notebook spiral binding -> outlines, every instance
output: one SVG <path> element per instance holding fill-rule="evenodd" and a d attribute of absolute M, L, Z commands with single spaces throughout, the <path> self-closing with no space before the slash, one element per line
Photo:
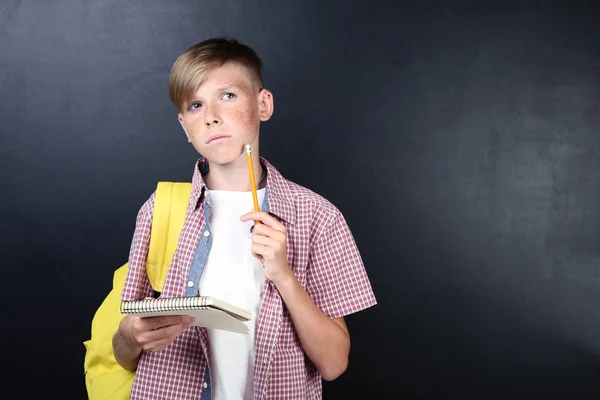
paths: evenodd
<path fill-rule="evenodd" d="M 200 297 L 169 298 L 155 299 L 147 299 L 140 301 L 125 301 L 121 303 L 120 312 L 124 314 L 145 313 L 163 311 L 182 311 L 192 309 L 204 309 L 208 308 L 206 303 L 207 299 L 206 295 Z"/>

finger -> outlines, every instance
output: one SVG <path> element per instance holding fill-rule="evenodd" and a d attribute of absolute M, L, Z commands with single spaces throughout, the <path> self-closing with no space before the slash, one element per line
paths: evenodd
<path fill-rule="evenodd" d="M 141 333 L 138 342 L 143 345 L 147 346 L 166 340 L 172 341 L 173 339 L 190 326 L 190 323 L 181 323 L 183 324 L 171 325 L 165 326 L 160 328 L 148 331 Z"/>
<path fill-rule="evenodd" d="M 259 235 L 253 235 L 253 238 L 252 243 L 254 244 L 261 245 L 275 249 L 279 248 L 280 246 L 279 242 L 271 237 Z"/>
<path fill-rule="evenodd" d="M 251 220 L 260 221 L 264 224 L 278 231 L 285 232 L 286 230 L 285 226 L 279 222 L 276 218 L 267 213 L 263 212 L 251 212 L 239 217 L 244 223 Z"/>
<path fill-rule="evenodd" d="M 253 251 L 251 251 L 251 254 L 261 262 L 261 264 L 264 263 L 264 257 L 260 256 L 262 255 L 257 254 Z"/>
<path fill-rule="evenodd" d="M 144 335 L 144 339 L 149 342 L 153 342 L 176 336 L 186 329 L 188 325 L 173 325 L 161 328 L 148 332 Z"/>
<path fill-rule="evenodd" d="M 284 240 L 286 237 L 286 232 L 270 227 L 265 224 L 255 225 L 253 231 L 252 229 L 253 236 L 256 235 L 265 236 L 273 238 L 279 240 Z"/>
<path fill-rule="evenodd" d="M 169 326 L 190 323 L 189 316 L 159 316 L 157 317 L 150 317 L 140 318 L 138 323 L 137 323 L 139 330 L 154 330 Z"/>
<path fill-rule="evenodd" d="M 253 244 L 251 248 L 252 254 L 253 254 L 258 257 L 260 256 L 264 259 L 273 259 L 274 257 L 274 250 L 269 246 L 268 246 L 261 244 Z"/>
<path fill-rule="evenodd" d="M 262 211 L 255 212 L 257 211 L 251 211 L 241 216 L 240 219 L 245 222 L 252 220 L 265 220 L 269 218 L 274 218 L 267 213 Z"/>
<path fill-rule="evenodd" d="M 252 211 L 245 214 L 240 217 L 241 220 L 245 222 L 251 220 L 260 221 L 269 225 L 279 224 L 279 223 L 276 218 L 275 218 L 271 215 L 267 213 L 262 211 L 256 212 Z"/>

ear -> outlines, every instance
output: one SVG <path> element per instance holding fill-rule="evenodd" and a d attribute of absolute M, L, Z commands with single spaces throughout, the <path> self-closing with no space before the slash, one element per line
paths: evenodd
<path fill-rule="evenodd" d="M 274 111 L 274 104 L 273 95 L 270 91 L 266 89 L 262 89 L 258 94 L 259 98 L 258 97 L 259 107 L 259 115 L 261 121 L 266 121 L 270 119 Z"/>
<path fill-rule="evenodd" d="M 185 123 L 183 117 L 181 113 L 179 113 L 178 116 L 178 120 L 180 123 L 185 133 L 189 143 L 191 143 L 191 139 L 189 134 L 186 128 Z"/>

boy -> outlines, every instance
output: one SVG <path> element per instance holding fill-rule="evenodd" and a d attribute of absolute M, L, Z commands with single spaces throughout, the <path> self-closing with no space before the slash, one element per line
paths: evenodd
<path fill-rule="evenodd" d="M 169 80 L 170 97 L 179 110 L 178 119 L 189 141 L 201 155 L 195 166 L 187 215 L 161 296 L 167 297 L 211 295 L 251 311 L 248 335 L 195 327 L 189 317 L 175 316 L 147 318 L 126 316 L 112 339 L 115 357 L 124 368 L 136 371 L 131 399 L 321 399 L 322 379 L 333 380 L 346 370 L 351 340 L 343 316 L 375 305 L 376 301 L 353 237 L 341 213 L 328 201 L 311 191 L 285 179 L 268 161 L 259 156 L 259 125 L 273 115 L 273 94 L 262 86 L 262 62 L 252 49 L 232 39 L 214 38 L 196 44 L 181 55 L 173 66 Z M 137 300 L 153 295 L 145 270 L 154 202 L 154 193 L 139 210 L 129 258 L 129 269 L 122 295 L 122 300 Z M 261 212 L 250 212 L 253 202 L 245 150 L 246 143 L 251 146 Z"/>

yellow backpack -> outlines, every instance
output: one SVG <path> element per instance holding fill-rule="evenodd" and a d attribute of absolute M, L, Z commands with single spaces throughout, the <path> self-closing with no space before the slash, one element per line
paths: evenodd
<path fill-rule="evenodd" d="M 125 316 L 120 313 L 120 299 L 127 271 L 127 262 L 114 272 L 112 289 L 96 311 L 92 320 L 91 329 L 91 338 L 83 343 L 86 349 L 84 364 L 85 381 L 89 400 L 120 400 L 129 399 L 135 373 L 122 368 L 115 359 L 112 346 L 112 337 L 118 329 L 120 321 Z M 151 236 L 146 266 L 147 275 L 154 290 L 161 293 L 167 273 L 170 262 L 177 246 L 179 234 L 184 224 L 191 188 L 191 183 L 175 182 L 159 182 L 157 186 L 152 224 Z"/>

